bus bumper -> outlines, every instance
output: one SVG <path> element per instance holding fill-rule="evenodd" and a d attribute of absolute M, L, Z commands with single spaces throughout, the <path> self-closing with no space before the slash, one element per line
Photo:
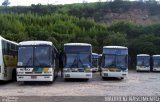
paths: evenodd
<path fill-rule="evenodd" d="M 153 71 L 160 71 L 160 68 L 153 68 Z"/>
<path fill-rule="evenodd" d="M 53 81 L 53 76 L 49 76 L 45 75 L 46 76 L 42 76 L 38 75 L 40 76 L 36 75 L 34 75 L 30 76 L 32 75 L 28 76 L 24 76 L 20 75 L 22 76 L 17 76 L 17 81 Z"/>
<path fill-rule="evenodd" d="M 128 72 L 114 72 L 106 71 L 102 71 L 102 77 L 112 77 L 123 78 L 128 76 Z"/>
<path fill-rule="evenodd" d="M 67 79 L 70 78 L 81 78 L 88 79 L 92 78 L 92 72 L 87 73 L 85 72 L 64 72 L 63 76 L 65 76 L 63 77 Z"/>
<path fill-rule="evenodd" d="M 142 67 L 137 67 L 136 70 L 139 71 L 150 71 L 150 68 L 148 67 L 140 68 Z"/>

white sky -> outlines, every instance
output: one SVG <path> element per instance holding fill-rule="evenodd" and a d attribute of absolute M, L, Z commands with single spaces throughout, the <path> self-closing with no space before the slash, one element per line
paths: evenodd
<path fill-rule="evenodd" d="M 30 6 L 32 4 L 36 4 L 40 3 L 44 5 L 49 3 L 50 4 L 66 4 L 77 3 L 81 3 L 85 0 L 8 0 L 11 2 L 10 6 L 18 6 L 16 5 L 20 6 L 24 5 L 25 6 Z M 100 0 L 97 0 L 86 0 L 84 1 L 91 2 L 96 2 Z M 0 5 L 1 5 L 4 0 L 0 0 Z M 107 1 L 105 0 L 101 0 L 102 1 Z"/>

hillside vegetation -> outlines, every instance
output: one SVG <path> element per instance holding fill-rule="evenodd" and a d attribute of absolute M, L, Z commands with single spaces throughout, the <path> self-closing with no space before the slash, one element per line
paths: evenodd
<path fill-rule="evenodd" d="M 76 42 L 91 43 L 93 46 L 93 52 L 102 53 L 102 47 L 108 45 L 118 45 L 125 46 L 129 47 L 130 58 L 133 65 L 135 61 L 135 55 L 138 53 L 143 53 L 156 54 L 160 53 L 160 24 L 159 22 L 160 6 L 157 2 L 153 1 L 149 1 L 144 3 L 142 2 L 137 2 L 121 1 L 117 0 L 113 2 L 105 2 L 76 4 L 64 5 L 49 5 L 45 6 L 40 4 L 27 7 L 0 7 L 0 35 L 8 39 L 18 42 L 26 40 L 48 40 L 53 42 L 60 52 L 63 50 L 63 44 L 70 42 Z M 140 14 L 146 16 L 140 20 L 140 18 L 137 22 L 130 18 L 126 19 L 128 12 L 134 13 L 135 12 L 140 12 L 148 15 Z M 147 21 L 149 16 L 157 17 L 157 23 L 152 23 L 155 22 L 151 20 Z M 114 18 L 116 14 L 124 15 L 124 18 L 122 20 L 120 17 Z M 111 17 L 110 14 L 115 14 Z"/>

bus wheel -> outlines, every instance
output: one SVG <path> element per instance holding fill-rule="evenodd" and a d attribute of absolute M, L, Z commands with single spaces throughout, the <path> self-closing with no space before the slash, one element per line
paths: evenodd
<path fill-rule="evenodd" d="M 52 83 L 53 81 L 54 83 L 57 76 L 55 72 L 54 70 L 54 72 Z"/>
<path fill-rule="evenodd" d="M 15 81 L 16 81 L 16 69 L 13 69 L 12 74 L 12 80 Z"/>
<path fill-rule="evenodd" d="M 119 79 L 123 80 L 125 78 L 122 77 Z"/>
<path fill-rule="evenodd" d="M 47 81 L 47 84 L 52 84 L 54 82 L 52 81 Z"/>
<path fill-rule="evenodd" d="M 103 77 L 101 78 L 104 80 L 107 78 Z"/>
<path fill-rule="evenodd" d="M 17 81 L 18 85 L 22 85 L 26 82 L 22 81 L 18 81 L 18 83 Z"/>
<path fill-rule="evenodd" d="M 86 80 L 86 82 L 90 80 L 88 79 L 84 79 L 85 82 Z"/>
<path fill-rule="evenodd" d="M 70 80 L 66 78 L 64 78 L 64 82 L 65 80 L 66 82 Z"/>

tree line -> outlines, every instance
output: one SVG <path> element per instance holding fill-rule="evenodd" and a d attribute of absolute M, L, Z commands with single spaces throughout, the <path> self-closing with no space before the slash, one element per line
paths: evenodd
<path fill-rule="evenodd" d="M 115 45 L 126 46 L 129 48 L 129 52 L 130 56 L 134 60 L 136 54 L 141 53 L 156 54 L 160 53 L 160 24 L 144 25 L 139 25 L 131 22 L 123 21 L 114 22 L 113 24 L 109 25 L 98 23 L 96 22 L 92 19 L 78 18 L 73 16 L 58 14 L 46 15 L 41 16 L 39 15 L 29 13 L 25 14 L 16 14 L 13 13 L 9 14 L 0 14 L 0 34 L 7 39 L 12 40 L 18 42 L 28 40 L 45 40 L 52 41 L 59 51 L 63 51 L 63 44 L 65 43 L 72 42 L 76 42 L 91 43 L 93 46 L 93 52 L 102 53 L 102 50 L 103 46 L 111 45 Z"/>

